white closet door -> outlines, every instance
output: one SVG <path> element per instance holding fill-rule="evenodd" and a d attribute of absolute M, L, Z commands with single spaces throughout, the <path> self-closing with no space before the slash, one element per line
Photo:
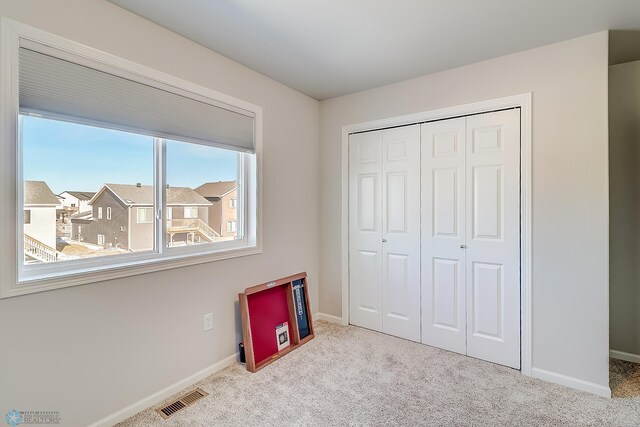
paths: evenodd
<path fill-rule="evenodd" d="M 349 135 L 349 251 L 350 267 L 349 272 L 350 294 L 350 323 L 359 326 L 382 332 L 382 280 L 383 276 L 382 231 L 382 131 Z"/>
<path fill-rule="evenodd" d="M 520 142 L 519 109 L 467 117 L 466 189 L 466 232 L 467 242 L 466 257 L 467 279 L 467 355 L 519 369 L 520 365 L 520 308 L 519 259 L 520 255 L 519 234 L 519 158 Z"/>
<path fill-rule="evenodd" d="M 466 355 L 465 255 L 465 222 L 465 117 L 422 124 L 422 196 L 423 204 L 421 217 L 422 221 L 422 343 Z"/>
<path fill-rule="evenodd" d="M 411 125 L 383 131 L 383 212 L 382 216 L 383 230 L 382 238 L 383 274 L 383 332 L 410 340 L 420 341 L 420 181 L 420 125 Z"/>

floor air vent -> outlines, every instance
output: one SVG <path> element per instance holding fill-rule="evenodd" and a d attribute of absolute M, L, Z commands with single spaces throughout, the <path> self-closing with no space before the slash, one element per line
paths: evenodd
<path fill-rule="evenodd" d="M 196 402 L 198 400 L 208 395 L 206 392 L 199 388 L 198 388 L 182 396 L 176 400 L 164 406 L 155 410 L 164 418 L 168 418 L 177 412 Z"/>

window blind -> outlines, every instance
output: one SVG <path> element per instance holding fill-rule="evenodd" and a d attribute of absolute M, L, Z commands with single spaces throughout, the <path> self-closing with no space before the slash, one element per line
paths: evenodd
<path fill-rule="evenodd" d="M 129 76 L 125 78 L 99 69 L 99 63 L 94 68 L 84 59 L 77 62 L 24 47 L 19 47 L 19 99 L 21 112 L 41 114 L 70 120 L 170 139 L 182 140 L 233 149 L 237 151 L 254 152 L 254 119 L 253 114 L 232 106 L 226 107 L 218 101 L 207 102 L 184 94 L 157 87 Z"/>

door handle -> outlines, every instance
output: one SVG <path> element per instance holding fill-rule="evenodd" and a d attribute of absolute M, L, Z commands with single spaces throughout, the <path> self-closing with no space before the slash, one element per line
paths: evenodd
<path fill-rule="evenodd" d="M 466 245 L 462 244 L 460 246 L 461 249 L 465 249 L 468 247 Z"/>

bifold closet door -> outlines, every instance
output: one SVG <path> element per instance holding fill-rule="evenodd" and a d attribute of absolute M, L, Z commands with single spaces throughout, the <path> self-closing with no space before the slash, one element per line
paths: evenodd
<path fill-rule="evenodd" d="M 466 337 L 465 252 L 464 248 L 465 238 L 465 117 L 422 124 L 422 131 L 422 238 L 422 343 L 466 355 Z"/>
<path fill-rule="evenodd" d="M 466 189 L 466 235 L 467 305 L 467 355 L 518 369 L 520 368 L 520 167 L 520 111 L 514 109 L 467 117 L 466 130 Z"/>
<path fill-rule="evenodd" d="M 420 129 L 418 125 L 350 135 L 349 142 L 349 243 L 350 323 L 415 341 L 420 341 Z"/>
<path fill-rule="evenodd" d="M 515 368 L 520 368 L 520 240 L 519 236 L 520 176 L 520 137 L 519 110 L 509 110 L 422 124 L 422 326 L 422 342 L 431 345 Z"/>
<path fill-rule="evenodd" d="M 382 332 L 382 284 L 383 280 L 382 227 L 382 131 L 349 135 L 349 259 L 350 323 L 359 326 Z"/>
<path fill-rule="evenodd" d="M 420 125 L 414 125 L 383 130 L 383 232 L 382 236 L 383 246 L 383 332 L 414 341 L 420 341 L 420 180 Z"/>

